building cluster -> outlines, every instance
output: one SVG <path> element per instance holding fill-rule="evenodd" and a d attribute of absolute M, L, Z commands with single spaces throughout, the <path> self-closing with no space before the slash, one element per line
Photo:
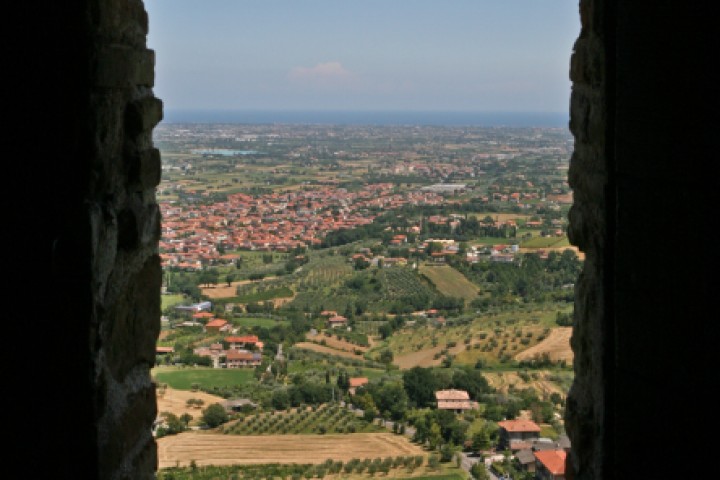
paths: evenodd
<path fill-rule="evenodd" d="M 394 193 L 392 183 L 367 185 L 357 192 L 350 192 L 345 189 L 325 187 L 313 190 L 259 195 L 237 194 L 229 195 L 227 201 L 206 205 L 161 203 L 161 212 L 163 219 L 160 246 L 163 265 L 195 270 L 214 264 L 234 261 L 234 256 L 222 254 L 226 250 L 261 250 L 286 252 L 298 247 L 304 248 L 320 244 L 328 232 L 353 228 L 372 223 L 377 213 L 409 204 L 416 205 L 437 205 L 443 202 L 441 195 L 430 192 L 414 192 Z"/>

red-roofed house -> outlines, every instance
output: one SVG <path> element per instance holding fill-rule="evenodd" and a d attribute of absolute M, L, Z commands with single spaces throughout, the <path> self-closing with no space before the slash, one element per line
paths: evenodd
<path fill-rule="evenodd" d="M 226 362 L 227 368 L 235 368 L 248 367 L 260 365 L 261 361 L 261 354 L 255 352 L 251 352 L 244 350 L 232 349 L 227 351 L 226 356 Z"/>
<path fill-rule="evenodd" d="M 352 395 L 354 395 L 358 387 L 365 385 L 369 382 L 369 379 L 365 377 L 350 377 L 349 380 L 349 385 L 348 392 Z"/>
<path fill-rule="evenodd" d="M 224 339 L 229 345 L 229 349 L 237 349 L 245 347 L 251 345 L 256 346 L 259 342 L 259 338 L 255 335 L 249 335 L 245 336 L 229 336 Z"/>
<path fill-rule="evenodd" d="M 477 402 L 471 401 L 468 392 L 462 390 L 452 389 L 435 391 L 435 396 L 437 403 L 437 408 L 443 410 L 449 410 L 454 411 L 457 413 L 478 408 Z"/>
<path fill-rule="evenodd" d="M 328 318 L 327 322 L 329 327 L 333 328 L 345 326 L 347 325 L 348 321 L 346 317 L 338 315 Z"/>
<path fill-rule="evenodd" d="M 174 353 L 174 347 L 170 346 L 168 347 L 160 346 L 156 346 L 156 353 L 159 354 L 165 354 Z"/>
<path fill-rule="evenodd" d="M 230 323 L 223 319 L 213 319 L 208 322 L 205 326 L 205 331 L 209 333 L 217 333 L 229 331 L 232 328 Z"/>
<path fill-rule="evenodd" d="M 196 313 L 192 315 L 193 320 L 200 321 L 205 320 L 209 320 L 213 318 L 214 318 L 214 314 L 210 312 L 206 311 L 202 311 Z"/>
<path fill-rule="evenodd" d="M 500 449 L 509 448 L 514 451 L 531 447 L 533 441 L 535 441 L 539 438 L 540 428 L 536 423 L 530 420 L 507 420 L 498 422 L 499 430 L 499 439 L 498 446 Z"/>
<path fill-rule="evenodd" d="M 565 480 L 565 472 L 566 454 L 565 450 L 559 449 L 561 450 L 543 450 L 534 452 L 535 460 L 535 474 L 537 479 L 544 480 Z"/>

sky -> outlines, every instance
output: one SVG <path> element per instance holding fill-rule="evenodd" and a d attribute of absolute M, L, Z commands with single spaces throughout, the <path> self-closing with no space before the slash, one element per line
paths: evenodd
<path fill-rule="evenodd" d="M 148 47 L 156 52 L 154 92 L 168 110 L 311 110 L 509 112 L 568 112 L 570 93 L 569 66 L 573 45 L 581 29 L 577 0 L 154 0 L 144 0 L 149 17 Z"/>

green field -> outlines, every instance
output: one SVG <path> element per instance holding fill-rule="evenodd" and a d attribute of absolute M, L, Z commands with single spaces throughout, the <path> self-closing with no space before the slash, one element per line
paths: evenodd
<path fill-rule="evenodd" d="M 277 325 L 287 325 L 289 322 L 285 320 L 277 320 L 269 318 L 257 317 L 241 317 L 233 319 L 232 323 L 236 326 L 245 326 L 250 327 L 257 326 L 266 328 L 270 328 Z"/>
<path fill-rule="evenodd" d="M 191 390 L 194 384 L 199 385 L 201 389 L 208 390 L 214 387 L 221 388 L 234 385 L 242 385 L 255 380 L 253 374 L 253 369 L 224 369 L 202 368 L 184 368 L 165 367 L 161 368 L 155 368 L 151 373 L 154 379 L 159 383 L 167 383 L 171 388 L 179 390 Z"/>
<path fill-rule="evenodd" d="M 474 300 L 477 296 L 480 290 L 477 286 L 468 280 L 464 275 L 448 265 L 432 266 L 421 265 L 419 270 L 421 274 L 427 277 L 443 295 L 463 298 L 468 302 Z"/>
<path fill-rule="evenodd" d="M 167 295 L 161 295 L 161 310 L 163 311 L 167 308 L 175 305 L 183 303 L 185 300 L 183 294 L 169 294 Z"/>
<path fill-rule="evenodd" d="M 278 298 L 288 298 L 294 296 L 294 292 L 288 287 L 279 287 L 252 293 L 250 293 L 236 296 L 228 299 L 234 302 L 241 303 L 250 303 L 261 302 Z"/>
<path fill-rule="evenodd" d="M 524 248 L 547 248 L 551 247 L 556 248 L 561 247 L 570 246 L 569 239 L 565 236 L 560 237 L 534 237 L 528 240 L 521 243 L 520 246 Z"/>

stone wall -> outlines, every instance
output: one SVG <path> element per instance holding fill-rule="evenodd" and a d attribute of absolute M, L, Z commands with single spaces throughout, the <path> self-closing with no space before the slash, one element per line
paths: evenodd
<path fill-rule="evenodd" d="M 710 245 L 704 225 L 717 202 L 717 171 L 718 71 L 707 66 L 716 62 L 718 37 L 714 32 L 717 16 L 706 3 L 673 1 L 633 2 L 614 0 L 580 0 L 581 31 L 569 66 L 572 85 L 570 128 L 576 141 L 568 176 L 575 198 L 570 214 L 569 240 L 586 254 L 585 266 L 576 286 L 573 343 L 575 378 L 567 402 L 566 427 L 573 446 L 567 471 L 577 479 L 648 478 L 689 478 L 703 471 L 703 463 L 677 453 L 708 441 L 711 430 L 706 422 L 712 414 L 705 388 L 713 337 L 708 334 L 708 315 L 717 317 L 712 284 L 718 284 L 711 265 L 717 265 L 717 249 Z M 676 242 L 690 249 L 670 247 Z"/>
<path fill-rule="evenodd" d="M 613 198 L 608 193 L 606 78 L 605 45 L 602 1 L 581 0 L 579 4 L 581 31 L 574 45 L 570 63 L 570 78 L 572 82 L 570 105 L 570 128 L 575 140 L 568 176 L 569 185 L 573 190 L 573 205 L 569 214 L 569 241 L 585 253 L 584 268 L 576 284 L 573 331 L 571 342 L 574 353 L 574 381 L 567 398 L 566 415 L 566 429 L 573 446 L 566 470 L 578 473 L 577 478 L 602 478 L 602 453 L 605 409 L 604 398 L 604 383 L 596 381 L 604 375 L 605 352 L 603 339 L 606 335 L 604 322 L 605 290 L 604 256 L 607 236 L 606 213 Z"/>
<path fill-rule="evenodd" d="M 91 51 L 90 123 L 88 127 L 93 169 L 84 203 L 89 229 L 88 247 L 92 253 L 91 345 L 98 443 L 98 471 L 102 478 L 134 479 L 151 478 L 157 462 L 155 443 L 150 428 L 156 416 L 156 395 L 148 372 L 155 360 L 155 343 L 159 333 L 161 270 L 158 248 L 161 220 L 154 189 L 160 180 L 160 153 L 152 144 L 152 130 L 162 118 L 162 102 L 153 96 L 155 52 L 147 49 L 148 18 L 141 0 L 112 1 L 98 1 L 92 16 L 90 28 L 95 41 Z"/>
<path fill-rule="evenodd" d="M 8 175 L 15 190 L 8 205 L 13 214 L 4 223 L 13 226 L 7 251 L 16 265 L 13 290 L 7 294 L 21 307 L 16 316 L 17 330 L 5 331 L 13 357 L 7 364 L 15 373 L 12 392 L 24 395 L 17 403 L 17 426 L 8 429 L 16 434 L 17 452 L 7 454 L 12 464 L 32 478 L 152 479 L 157 465 L 156 445 L 150 430 L 158 409 L 149 371 L 155 360 L 155 345 L 160 327 L 161 266 L 158 253 L 161 219 L 154 192 L 161 173 L 159 152 L 152 144 L 152 130 L 162 117 L 162 102 L 153 96 L 155 53 L 147 48 L 148 18 L 141 0 L 81 0 L 62 2 L 30 0 L 9 5 L 6 65 L 13 67 L 7 92 L 12 104 L 5 111 L 6 159 L 14 164 Z"/>

